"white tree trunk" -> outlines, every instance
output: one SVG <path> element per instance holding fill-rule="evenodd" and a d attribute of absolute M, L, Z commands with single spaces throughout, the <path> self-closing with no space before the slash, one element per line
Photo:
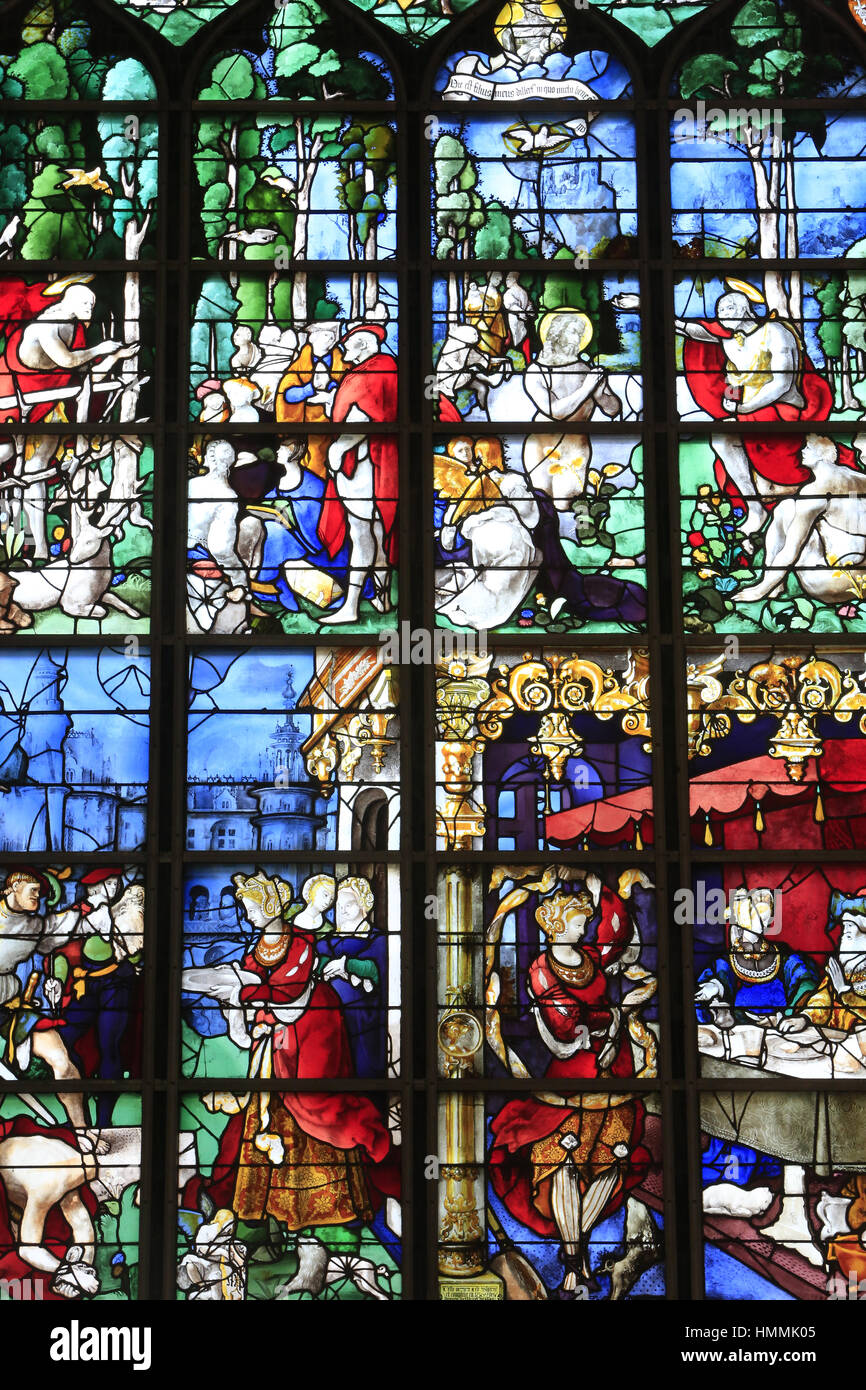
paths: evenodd
<path fill-rule="evenodd" d="M 459 291 L 458 278 L 456 273 L 448 275 L 448 303 L 447 314 L 448 322 L 447 327 L 449 328 L 459 322 Z M 455 242 L 455 251 L 452 256 L 455 260 L 457 255 Z"/>
<path fill-rule="evenodd" d="M 842 409 L 859 409 L 860 403 L 854 394 L 850 366 L 850 350 L 847 344 L 843 342 L 841 355 Z"/>
<path fill-rule="evenodd" d="M 238 232 L 238 203 L 239 169 L 238 153 L 239 131 L 238 123 L 234 122 L 230 130 L 228 144 L 228 155 L 226 161 L 226 180 L 229 190 L 229 198 L 226 210 L 227 232 Z M 238 259 L 239 244 L 233 240 L 229 240 L 224 243 L 226 250 L 226 259 L 232 262 Z M 230 286 L 234 292 L 238 286 L 238 275 L 232 272 L 229 276 Z"/>
<path fill-rule="evenodd" d="M 311 192 L 323 143 L 320 135 L 314 136 L 308 155 L 305 148 L 303 122 L 298 116 L 295 120 L 297 168 L 297 210 L 293 241 L 292 257 L 294 261 L 306 259 Z M 293 319 L 297 322 L 306 323 L 308 314 L 307 275 L 305 271 L 295 271 L 293 275 L 292 300 Z"/>
<path fill-rule="evenodd" d="M 785 140 L 784 157 L 786 206 L 785 211 L 785 223 L 786 239 L 785 256 L 791 260 L 797 260 L 799 253 L 797 227 L 797 217 L 794 180 L 794 161 L 792 143 Z M 791 318 L 800 326 L 802 318 L 802 281 L 800 272 L 795 270 L 790 273 L 790 286 L 789 303 Z"/>
<path fill-rule="evenodd" d="M 133 498 L 136 494 L 140 448 L 136 448 L 124 437 L 119 437 L 114 448 L 112 475 L 112 498 Z M 121 395 L 119 405 L 119 418 L 121 423 L 134 422 L 137 416 L 141 384 L 139 380 L 139 354 L 137 352 L 118 364 L 118 372 L 127 384 Z M 124 301 L 123 338 L 124 344 L 140 344 L 140 278 L 137 271 L 127 271 L 124 282 Z M 140 224 L 132 217 L 124 228 L 124 254 L 127 261 L 138 261 L 151 216 L 151 204 Z"/>
<path fill-rule="evenodd" d="M 350 277 L 350 319 L 355 320 L 360 317 L 361 291 L 361 275 L 354 271 Z M 353 261 L 359 260 L 359 251 L 357 243 L 357 218 L 352 212 L 348 212 L 349 229 L 348 242 L 348 258 Z"/>
<path fill-rule="evenodd" d="M 275 321 L 275 291 L 279 276 L 279 270 L 273 270 L 268 277 L 266 291 L 266 303 L 265 322 L 272 325 Z"/>
<path fill-rule="evenodd" d="M 833 397 L 835 403 L 837 390 L 836 373 L 836 367 L 833 359 L 825 355 L 825 370 Z"/>
<path fill-rule="evenodd" d="M 746 149 L 752 171 L 756 198 L 759 256 L 763 259 L 780 259 L 779 206 L 781 159 L 781 140 L 774 132 L 772 138 L 769 159 L 770 168 L 769 175 L 764 164 L 764 138 L 762 132 L 750 130 L 747 134 Z M 782 272 L 768 269 L 764 274 L 764 294 L 768 309 L 787 319 L 790 315 L 788 297 Z"/>
<path fill-rule="evenodd" d="M 368 269 L 365 279 L 365 291 L 364 302 L 366 311 L 374 310 L 378 304 L 379 296 L 379 284 L 377 270 Z M 377 224 L 374 219 L 370 225 L 364 246 L 364 255 L 367 262 L 375 264 L 378 255 L 377 234 Z M 365 168 L 365 190 L 369 193 L 376 191 L 373 170 Z"/>

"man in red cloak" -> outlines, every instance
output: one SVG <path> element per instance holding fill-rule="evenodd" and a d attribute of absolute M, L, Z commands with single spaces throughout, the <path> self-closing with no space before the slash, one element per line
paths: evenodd
<path fill-rule="evenodd" d="M 36 423 L 53 415 L 63 398 L 75 397 L 85 381 L 82 369 L 100 358 L 107 359 L 100 364 L 103 371 L 116 361 L 137 351 L 137 345 L 124 347 L 119 341 L 107 340 L 86 348 L 86 331 L 95 308 L 96 296 L 85 282 L 93 277 L 87 276 L 33 284 L 11 279 L 0 281 L 0 423 Z"/>
<path fill-rule="evenodd" d="M 385 613 L 390 607 L 390 567 L 397 559 L 398 442 L 395 435 L 342 434 L 329 445 L 327 460 L 330 473 L 317 534 L 331 557 L 337 555 L 348 530 L 350 543 L 349 572 L 344 600 L 339 609 L 323 616 L 323 623 L 357 622 L 360 599 L 368 574 L 374 582 L 373 606 Z M 348 367 L 335 393 L 331 418 L 335 424 L 396 422 L 398 406 L 397 365 L 395 358 L 381 349 L 387 331 L 380 323 L 362 323 L 349 330 L 342 341 L 343 361 Z"/>
<path fill-rule="evenodd" d="M 716 303 L 716 320 L 675 320 L 676 330 L 684 336 L 683 367 L 689 390 L 699 408 L 715 419 L 728 419 L 743 423 L 816 422 L 828 419 L 834 403 L 831 388 L 815 369 L 794 326 L 772 314 L 759 321 L 748 296 L 738 290 L 722 295 Z M 747 515 L 743 530 L 748 534 L 760 528 L 782 490 L 795 490 L 813 477 L 802 461 L 804 434 L 797 432 L 790 435 L 771 434 L 713 435 L 716 481 Z M 845 467 L 857 468 L 853 451 L 840 445 L 837 461 Z"/>
<path fill-rule="evenodd" d="M 88 349 L 85 335 L 97 300 L 86 275 L 30 284 L 18 279 L 0 279 L 0 424 L 76 421 L 88 420 L 90 395 L 95 388 L 93 370 L 97 361 L 104 391 L 106 373 L 118 361 L 136 354 L 139 345 L 106 340 Z M 56 481 L 55 462 L 65 444 L 61 438 L 52 434 L 30 438 L 26 452 L 11 438 L 0 443 L 0 477 L 21 478 L 21 492 L 12 498 L 13 510 L 23 504 L 33 534 L 35 559 L 49 558 L 45 531 L 46 489 L 49 481 Z M 75 407 L 68 412 L 63 402 L 69 402 Z"/>

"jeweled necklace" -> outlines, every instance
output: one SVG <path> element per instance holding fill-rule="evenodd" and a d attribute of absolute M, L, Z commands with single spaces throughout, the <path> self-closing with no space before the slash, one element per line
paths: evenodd
<path fill-rule="evenodd" d="M 275 945 L 270 945 L 265 942 L 264 936 L 260 938 L 254 949 L 254 956 L 262 965 L 272 965 L 278 963 L 285 956 L 288 949 L 289 937 L 285 934 L 280 937 Z"/>
<path fill-rule="evenodd" d="M 764 981 L 772 978 L 778 973 L 780 958 L 775 948 L 771 948 L 772 956 L 770 966 L 763 969 L 751 970 L 747 967 L 738 964 L 736 956 L 733 952 L 730 957 L 731 965 L 735 973 L 742 979 L 753 981 Z"/>
<path fill-rule="evenodd" d="M 595 972 L 595 965 L 590 957 L 584 956 L 579 966 L 572 967 L 566 966 L 557 960 L 551 952 L 549 956 L 550 964 L 556 975 L 567 983 L 577 986 L 583 986 L 591 979 Z"/>

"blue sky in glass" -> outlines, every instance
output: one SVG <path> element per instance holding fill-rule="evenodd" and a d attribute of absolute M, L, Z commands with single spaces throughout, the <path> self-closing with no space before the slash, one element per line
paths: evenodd
<path fill-rule="evenodd" d="M 510 152 L 503 136 L 516 124 L 540 121 L 543 113 L 527 108 L 526 118 L 513 112 L 504 117 L 439 119 L 439 132 L 460 138 L 473 159 L 478 174 L 477 191 L 484 201 L 498 200 L 508 210 L 519 210 L 514 223 L 520 228 L 533 222 L 531 210 L 539 205 L 537 190 L 540 178 L 541 204 L 547 211 L 546 221 L 551 224 L 557 207 L 582 208 L 593 215 L 592 229 L 586 233 L 590 247 L 604 235 L 637 234 L 637 203 L 634 129 L 630 120 L 609 112 L 597 114 L 585 137 L 575 137 L 565 149 L 543 159 L 541 170 L 538 157 L 522 158 Z M 563 244 L 572 244 L 580 233 L 581 213 L 569 213 L 559 217 Z M 543 111 L 544 124 L 562 126 L 571 118 L 568 112 L 545 107 Z M 600 219 L 606 209 L 610 211 L 609 224 L 605 232 Z M 526 238 L 532 247 L 531 233 Z"/>
<path fill-rule="evenodd" d="M 866 144 L 866 119 L 854 114 L 828 116 L 826 141 L 819 153 L 810 135 L 801 135 L 796 139 L 794 180 L 798 207 L 819 210 L 798 213 L 800 257 L 834 257 L 844 255 L 851 244 L 866 234 L 866 165 L 862 155 Z M 755 205 L 754 183 L 748 157 L 742 148 L 728 144 L 722 137 L 678 142 L 676 122 L 672 126 L 672 153 L 671 194 L 673 207 L 696 210 L 675 214 L 675 229 L 683 241 L 700 232 L 702 222 L 707 236 L 717 237 L 733 250 L 735 242 L 756 235 L 756 213 L 732 212 L 729 208 L 749 209 Z"/>
<path fill-rule="evenodd" d="M 124 724 L 147 729 L 149 701 L 149 655 L 143 648 L 132 658 L 120 647 L 102 649 L 97 653 L 84 649 L 45 648 L 38 651 L 5 651 L 0 662 L 0 694 L 5 712 L 15 711 L 24 700 L 31 700 L 47 683 L 38 673 L 53 668 L 66 677 L 61 694 L 62 703 L 67 712 L 90 710 L 102 717 L 123 710 Z"/>
<path fill-rule="evenodd" d="M 191 658 L 188 764 L 191 782 L 214 777 L 243 779 L 254 768 L 258 755 L 268 747 L 277 719 L 285 710 L 284 688 L 291 668 L 295 695 L 299 696 L 314 674 L 314 650 L 309 648 L 286 651 L 213 651 Z M 306 736 L 311 730 L 310 714 L 298 714 L 293 717 L 298 730 Z"/>
<path fill-rule="evenodd" d="M 348 213 L 339 210 L 339 199 L 342 192 L 339 181 L 340 163 L 335 159 L 321 159 L 312 184 L 310 203 L 310 218 L 307 247 L 308 259 L 348 259 Z M 386 213 L 377 230 L 378 260 L 393 258 L 396 253 L 396 220 L 394 216 L 397 200 L 396 180 L 389 185 L 384 197 Z M 297 185 L 298 179 L 297 157 L 293 147 L 276 155 L 271 152 L 267 143 L 263 140 L 262 157 L 268 160 Z M 276 125 L 266 129 L 269 137 L 277 129 Z"/>
<path fill-rule="evenodd" d="M 144 651 L 129 657 L 122 647 L 94 651 L 53 649 L 6 652 L 0 662 L 0 780 L 10 788 L 0 795 L 0 842 L 5 850 L 58 848 L 62 832 L 64 845 L 81 849 L 138 848 L 144 829 L 143 800 L 148 779 L 149 724 L 148 715 L 149 657 Z M 106 808 L 73 801 L 61 790 L 57 801 L 43 789 L 65 787 L 118 791 L 138 804 L 135 814 L 115 824 Z"/>

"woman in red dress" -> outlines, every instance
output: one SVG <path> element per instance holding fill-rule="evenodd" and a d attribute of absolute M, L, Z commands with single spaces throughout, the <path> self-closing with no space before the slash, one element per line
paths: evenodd
<path fill-rule="evenodd" d="M 243 970 L 259 976 L 259 983 L 244 985 L 240 997 L 251 1023 L 250 1077 L 279 1081 L 279 1089 L 213 1098 L 212 1105 L 233 1115 L 223 1135 L 209 1191 L 210 1198 L 246 1221 L 272 1217 L 291 1230 L 371 1219 L 370 1166 L 382 1164 L 392 1151 L 388 1127 L 370 1098 L 357 1094 L 284 1090 L 295 1079 L 336 1079 L 355 1075 L 339 994 L 322 977 L 323 957 L 317 954 L 313 935 L 291 926 L 291 890 L 283 880 L 260 873 L 253 876 L 235 875 L 236 894 L 251 925 L 261 930 L 255 945 L 241 963 Z"/>
<path fill-rule="evenodd" d="M 620 1206 L 628 1189 L 643 1179 L 650 1157 L 641 1144 L 645 1111 L 639 1098 L 623 1093 L 585 1093 L 521 1097 L 508 1101 L 492 1120 L 491 1182 L 499 1198 L 521 1223 L 542 1236 L 559 1235 L 565 1277 L 560 1297 L 575 1298 L 581 1281 L 589 1290 L 598 1287 L 590 1268 L 588 1247 L 590 1230 Z M 604 913 L 594 944 L 583 944 L 588 925 L 597 910 L 584 882 L 561 883 L 539 903 L 534 916 L 549 942 L 529 966 L 527 987 L 539 1035 L 552 1057 L 544 1076 L 559 1081 L 635 1076 L 628 1033 L 609 996 L 606 971 L 630 941 L 631 925 L 622 902 L 618 912 Z"/>

